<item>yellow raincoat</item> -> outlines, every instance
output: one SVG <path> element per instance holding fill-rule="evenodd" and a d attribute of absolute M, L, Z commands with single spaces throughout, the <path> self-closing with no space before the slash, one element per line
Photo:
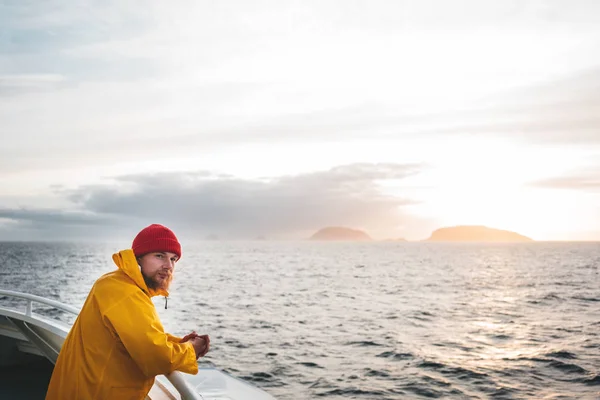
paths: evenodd
<path fill-rule="evenodd" d="M 179 343 L 180 338 L 165 333 L 151 298 L 156 295 L 169 295 L 164 291 L 151 291 L 145 283 L 136 259 L 132 250 L 124 250 L 112 256 L 118 269 L 99 278 L 93 286 L 75 323 L 67 336 L 57 360 L 46 396 L 46 400 L 85 400 L 89 399 L 132 400 L 144 399 L 152 387 L 156 375 L 167 374 L 176 370 L 196 375 L 198 368 L 195 352 L 191 342 Z"/>

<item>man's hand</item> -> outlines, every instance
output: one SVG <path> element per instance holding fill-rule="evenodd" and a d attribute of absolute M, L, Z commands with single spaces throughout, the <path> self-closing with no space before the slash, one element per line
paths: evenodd
<path fill-rule="evenodd" d="M 200 336 L 194 331 L 192 331 L 192 332 L 188 334 L 181 339 L 180 343 L 184 343 L 194 338 Z"/>
<path fill-rule="evenodd" d="M 209 351 L 210 345 L 210 339 L 208 335 L 197 335 L 190 339 L 196 353 L 196 358 L 202 357 Z"/>

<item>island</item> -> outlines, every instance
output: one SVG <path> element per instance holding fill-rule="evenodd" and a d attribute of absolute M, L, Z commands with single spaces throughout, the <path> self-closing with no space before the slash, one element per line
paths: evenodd
<path fill-rule="evenodd" d="M 446 227 L 435 230 L 426 241 L 450 241 L 455 242 L 459 241 L 476 242 L 531 242 L 533 239 L 514 232 L 481 226 L 456 226 L 452 227 Z"/>
<path fill-rule="evenodd" d="M 312 235 L 308 240 L 327 241 L 369 241 L 373 239 L 367 234 L 363 231 L 344 227 L 326 227 L 321 229 Z"/>

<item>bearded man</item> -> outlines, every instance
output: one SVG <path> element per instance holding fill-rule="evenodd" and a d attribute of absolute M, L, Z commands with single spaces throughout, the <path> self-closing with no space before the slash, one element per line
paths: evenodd
<path fill-rule="evenodd" d="M 197 359 L 208 353 L 210 342 L 208 335 L 197 335 L 194 331 L 182 338 L 165 333 L 151 298 L 157 295 L 167 296 L 176 263 L 181 257 L 181 245 L 173 232 L 165 226 L 153 224 L 140 231 L 133 241 L 131 248 L 115 253 L 112 258 L 118 268 L 100 277 L 94 284 L 60 351 L 49 385 L 46 400 L 84 399 L 139 400 L 145 399 L 151 388 L 157 375 L 168 374 L 176 370 L 192 374 L 198 373 Z"/>

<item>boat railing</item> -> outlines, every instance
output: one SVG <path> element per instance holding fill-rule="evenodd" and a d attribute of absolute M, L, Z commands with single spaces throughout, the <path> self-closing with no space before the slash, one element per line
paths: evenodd
<path fill-rule="evenodd" d="M 37 303 L 53 307 L 53 308 L 71 313 L 77 315 L 79 314 L 80 310 L 76 308 L 62 303 L 58 301 L 27 293 L 15 292 L 16 291 L 4 290 L 0 289 L 0 295 L 27 300 L 27 303 L 25 315 L 32 316 L 33 310 L 33 303 Z"/>
<path fill-rule="evenodd" d="M 27 301 L 25 316 L 34 317 L 33 312 L 33 304 L 36 303 L 52 307 L 56 309 L 78 315 L 80 310 L 74 307 L 62 303 L 58 301 L 31 294 L 7 290 L 0 289 L 0 296 L 5 296 L 15 298 L 23 299 Z M 203 399 L 188 383 L 185 379 L 183 373 L 176 371 L 166 375 L 165 376 L 177 390 L 181 396 L 181 400 L 201 400 Z"/>

